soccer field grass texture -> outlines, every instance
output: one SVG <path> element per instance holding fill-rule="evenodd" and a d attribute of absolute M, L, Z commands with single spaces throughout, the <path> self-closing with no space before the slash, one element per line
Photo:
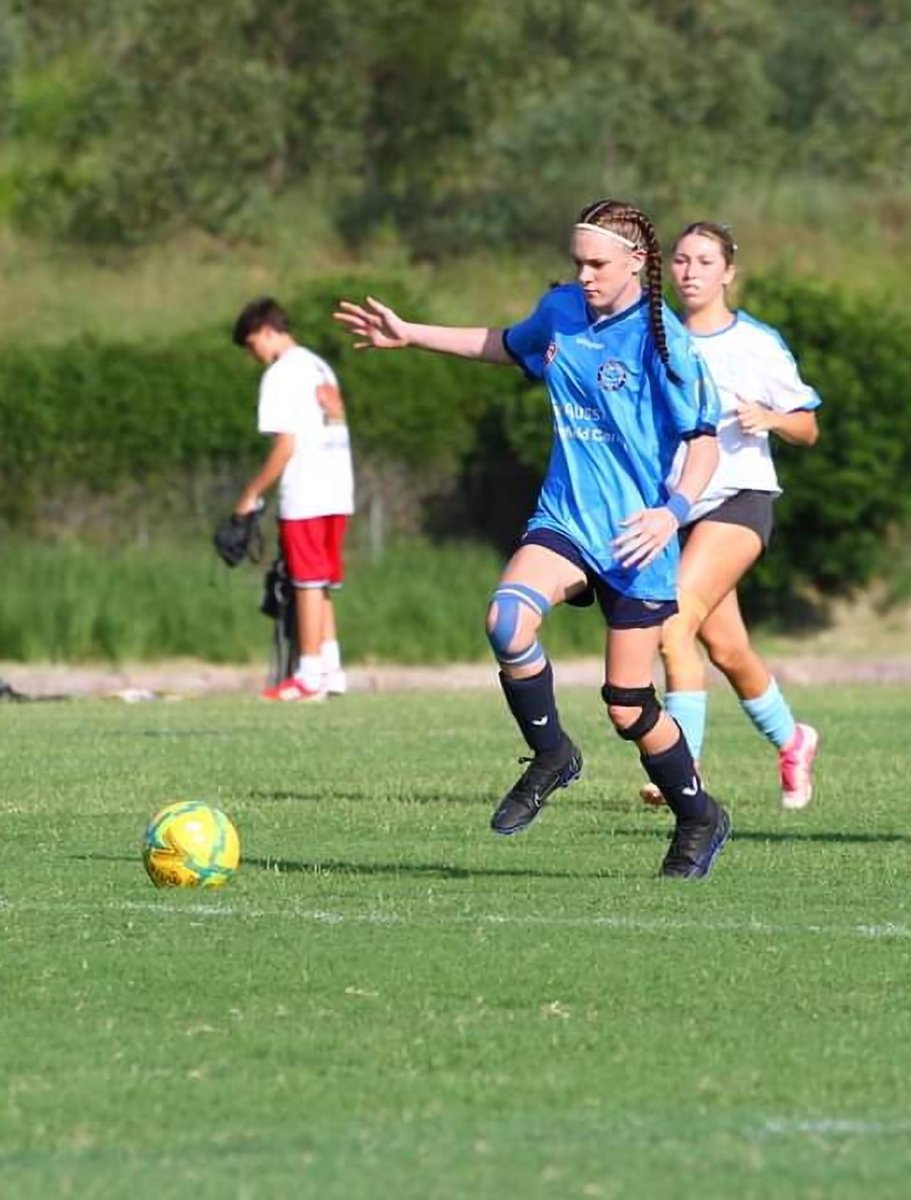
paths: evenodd
<path fill-rule="evenodd" d="M 705 772 L 734 815 L 735 836 L 706 884 L 655 880 L 669 820 L 638 806 L 636 755 L 608 732 L 596 692 L 565 691 L 561 710 L 587 756 L 585 773 L 524 836 L 501 840 L 487 830 L 491 806 L 516 776 L 519 747 L 497 694 L 354 696 L 322 706 L 267 706 L 246 698 L 125 706 L 107 701 L 0 708 L 0 877 L 2 1057 L 0 1196 L 34 1200 L 191 1194 L 197 1197 L 440 1200 L 459 1197 L 906 1198 L 911 1190 L 911 943 L 908 689 L 791 690 L 798 710 L 822 729 L 817 801 L 803 814 L 779 809 L 774 757 L 723 691 L 714 692 Z M 138 859 L 145 819 L 166 800 L 188 797 L 217 803 L 238 823 L 246 861 L 222 894 L 154 890 Z"/>

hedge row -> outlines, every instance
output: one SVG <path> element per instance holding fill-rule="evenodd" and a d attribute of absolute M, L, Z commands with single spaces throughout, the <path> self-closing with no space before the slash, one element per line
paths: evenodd
<path fill-rule="evenodd" d="M 231 345 L 228 329 L 207 329 L 157 346 L 84 339 L 59 347 L 5 346 L 0 357 L 0 514 L 27 523 L 38 498 L 76 487 L 102 493 L 116 490 L 125 480 L 154 483 L 178 469 L 244 462 L 263 449 L 254 429 L 257 367 Z M 361 454 L 388 457 L 417 469 L 429 466 L 454 472 L 473 441 L 478 417 L 519 385 L 512 371 L 489 372 L 478 366 L 430 356 L 380 356 L 353 352 L 344 331 L 328 318 L 339 295 L 364 293 L 365 281 L 336 281 L 314 287 L 289 305 L 303 340 L 338 366 Z M 393 282 L 376 281 L 370 286 L 413 312 L 421 306 Z"/>
<path fill-rule="evenodd" d="M 874 303 L 821 284 L 778 277 L 752 278 L 742 298 L 744 309 L 780 331 L 797 357 L 803 377 L 817 389 L 824 403 L 819 412 L 821 438 L 812 450 L 789 446 L 776 438 L 774 450 L 784 492 L 776 505 L 776 528 L 771 551 L 750 574 L 746 595 L 751 609 L 786 606 L 795 589 L 807 585 L 826 596 L 845 595 L 887 570 L 896 545 L 911 534 L 911 322 Z M 546 424 L 536 395 L 520 392 L 504 399 L 510 441 L 519 459 L 540 471 L 545 461 Z"/>
<path fill-rule="evenodd" d="M 138 346 L 84 339 L 58 348 L 10 345 L 0 355 L 0 512 L 8 524 L 28 529 L 42 501 L 74 494 L 112 494 L 128 482 L 153 494 L 178 473 L 233 466 L 242 471 L 263 451 L 253 420 L 257 368 L 230 345 L 227 329 L 210 329 L 163 344 Z M 768 595 L 779 596 L 804 583 L 834 595 L 866 582 L 883 568 L 893 536 L 911 527 L 911 403 L 910 326 L 885 310 L 820 285 L 777 278 L 752 280 L 743 303 L 750 312 L 780 329 L 800 360 L 802 373 L 823 395 L 820 442 L 812 451 L 776 446 L 785 493 L 778 507 L 774 550 L 760 565 L 754 579 Z M 549 412 L 540 389 L 527 385 L 518 372 L 429 355 L 357 353 L 329 315 L 339 295 L 362 295 L 367 288 L 417 316 L 422 303 L 394 280 L 321 281 L 289 302 L 301 339 L 335 363 L 345 390 L 357 453 L 363 461 L 395 463 L 417 477 L 431 469 L 448 487 L 452 503 L 437 505 L 432 514 L 433 532 L 452 532 L 447 523 L 508 542 L 531 503 L 550 440 Z"/>

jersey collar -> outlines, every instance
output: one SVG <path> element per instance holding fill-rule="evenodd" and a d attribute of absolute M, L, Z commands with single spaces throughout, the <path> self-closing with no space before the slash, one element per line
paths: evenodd
<path fill-rule="evenodd" d="M 591 329 L 600 331 L 624 320 L 635 312 L 647 305 L 648 301 L 648 293 L 644 289 L 639 299 L 631 305 L 620 311 L 611 315 L 599 316 L 585 300 L 586 311 Z"/>
<path fill-rule="evenodd" d="M 687 330 L 691 337 L 695 339 L 704 340 L 719 337 L 731 331 L 739 323 L 739 311 L 733 312 L 733 318 L 726 326 L 711 333 L 698 333 Z"/>

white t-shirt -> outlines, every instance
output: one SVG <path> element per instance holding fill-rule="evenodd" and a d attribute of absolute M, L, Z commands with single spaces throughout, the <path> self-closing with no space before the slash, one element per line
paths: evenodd
<path fill-rule="evenodd" d="M 742 490 L 754 490 L 780 494 L 768 433 L 751 434 L 742 431 L 737 418 L 738 400 L 757 402 L 778 413 L 817 408 L 821 402 L 816 392 L 801 380 L 795 360 L 777 331 L 742 312 L 737 312 L 732 324 L 718 333 L 707 335 L 690 334 L 699 352 L 705 361 L 718 389 L 721 411 L 718 427 L 719 464 L 704 492 L 691 508 L 687 523 L 693 522 L 719 506 L 724 500 Z M 686 453 L 685 444 L 678 453 L 669 480 L 672 487 L 679 479 Z"/>
<path fill-rule="evenodd" d="M 317 398 L 317 387 L 326 384 L 338 387 L 336 377 L 327 363 L 306 348 L 295 345 L 269 366 L 262 377 L 259 390 L 258 429 L 263 434 L 289 433 L 294 435 L 295 451 L 282 473 L 279 485 L 279 516 L 283 519 L 303 519 L 323 515 L 350 514 L 354 511 L 353 474 L 348 427 L 343 421 L 329 422 Z"/>

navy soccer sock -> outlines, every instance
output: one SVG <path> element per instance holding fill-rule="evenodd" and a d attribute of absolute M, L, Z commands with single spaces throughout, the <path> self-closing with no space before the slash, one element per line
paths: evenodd
<path fill-rule="evenodd" d="M 509 708 L 527 744 L 534 754 L 550 755 L 560 751 L 567 739 L 561 727 L 555 699 L 552 668 L 548 661 L 542 671 L 530 678 L 510 679 L 501 672 L 499 678 Z"/>
<path fill-rule="evenodd" d="M 702 822 L 709 818 L 714 803 L 704 790 L 685 739 L 681 732 L 676 743 L 669 748 L 654 755 L 641 754 L 642 765 L 650 780 L 659 788 L 669 807 L 680 822 Z"/>

